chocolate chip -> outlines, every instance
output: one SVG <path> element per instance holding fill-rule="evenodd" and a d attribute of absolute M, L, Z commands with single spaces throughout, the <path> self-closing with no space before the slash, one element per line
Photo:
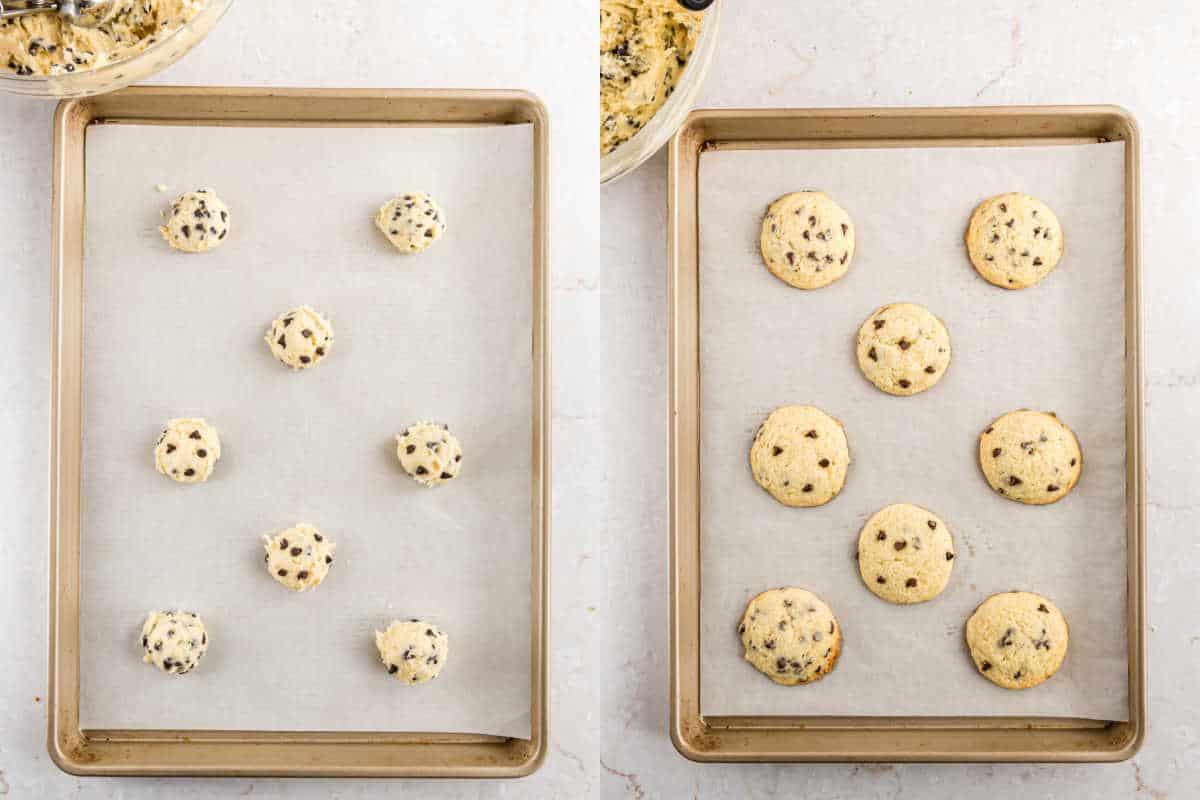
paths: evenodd
<path fill-rule="evenodd" d="M 1035 266 L 1039 266 L 1043 265 L 1043 260 L 1039 257 L 1035 257 L 1032 263 Z"/>
<path fill-rule="evenodd" d="M 788 666 L 787 659 L 780 657 L 776 662 L 776 670 L 779 672 L 785 672 Z"/>
<path fill-rule="evenodd" d="M 907 546 L 907 542 L 904 540 L 899 540 L 894 543 L 894 549 L 897 551 L 901 551 Z"/>
<path fill-rule="evenodd" d="M 1002 449 L 998 447 L 997 448 L 993 448 L 992 453 L 993 458 L 999 457 L 1002 453 Z"/>
<path fill-rule="evenodd" d="M 1049 611 L 1046 605 L 1044 604 L 1039 604 L 1038 608 L 1036 609 L 1040 612 L 1045 613 L 1049 613 Z"/>
<path fill-rule="evenodd" d="M 180 228 L 185 238 L 190 238 L 190 225 L 184 225 Z"/>
<path fill-rule="evenodd" d="M 1008 227 L 1012 228 L 1014 224 L 1015 219 L 1010 219 L 1004 224 Z"/>
<path fill-rule="evenodd" d="M 1013 676 L 1014 680 L 1019 679 L 1020 679 L 1023 673 L 1022 671 L 1018 670 Z"/>
<path fill-rule="evenodd" d="M 301 355 L 299 358 L 300 362 L 306 364 L 311 362 L 311 358 L 310 357 L 305 355 Z"/>
<path fill-rule="evenodd" d="M 454 476 L 449 473 L 444 471 L 440 474 L 440 478 L 444 480 L 449 479 L 450 479 Z"/>
<path fill-rule="evenodd" d="M 846 261 L 848 257 L 848 251 L 843 253 L 843 256 L 839 259 L 839 263 L 844 264 L 845 264 Z"/>
<path fill-rule="evenodd" d="M 877 361 L 877 355 L 875 347 L 872 346 L 869 350 L 867 356 L 873 361 Z"/>
<path fill-rule="evenodd" d="M 331 556 L 327 555 L 325 558 L 325 562 L 326 564 L 330 564 L 333 562 L 333 558 Z"/>
<path fill-rule="evenodd" d="M 951 561 L 954 559 L 955 555 L 953 552 L 946 551 L 945 557 L 947 561 Z"/>
<path fill-rule="evenodd" d="M 279 549 L 284 550 L 288 549 L 289 543 L 288 539 L 285 538 L 280 540 L 279 545 Z"/>
<path fill-rule="evenodd" d="M 808 240 L 810 240 L 810 235 L 808 230 L 803 230 L 802 235 L 803 239 Z"/>
<path fill-rule="evenodd" d="M 875 330 L 880 330 L 885 324 L 887 320 L 875 320 L 873 323 Z"/>
<path fill-rule="evenodd" d="M 412 454 L 416 448 L 414 444 L 408 444 L 405 449 L 406 454 Z"/>
<path fill-rule="evenodd" d="M 142 647 L 146 647 L 148 642 L 148 638 L 144 635 L 142 638 Z"/>
<path fill-rule="evenodd" d="M 817 439 L 818 435 L 817 431 L 814 429 L 808 431 L 805 435 L 806 438 Z"/>
<path fill-rule="evenodd" d="M 990 670 L 992 668 L 992 664 L 987 661 L 983 661 L 980 666 L 981 671 L 985 672 Z"/>
<path fill-rule="evenodd" d="M 988 427 L 984 432 L 984 434 L 989 434 L 993 432 L 994 428 L 992 427 Z"/>
<path fill-rule="evenodd" d="M 1007 206 L 1005 203 L 1001 203 L 1000 202 L 999 207 L 1002 213 L 1006 213 L 1007 211 Z"/>
<path fill-rule="evenodd" d="M 898 384 L 903 388 L 908 388 L 911 386 L 911 382 L 906 379 L 899 379 Z"/>
<path fill-rule="evenodd" d="M 781 620 L 778 624 L 778 630 L 782 630 L 786 629 L 787 624 L 787 620 Z"/>
<path fill-rule="evenodd" d="M 303 552 L 301 547 L 292 547 L 289 552 L 293 556 L 299 556 Z"/>
<path fill-rule="evenodd" d="M 312 338 L 313 334 L 310 329 L 304 329 L 301 331 L 301 335 L 306 338 Z"/>
<path fill-rule="evenodd" d="M 876 537 L 878 541 L 883 541 L 887 538 L 885 530 L 879 530 Z"/>
<path fill-rule="evenodd" d="M 802 492 L 807 493 L 813 492 L 814 486 L 810 483 L 806 484 L 802 487 Z"/>
<path fill-rule="evenodd" d="M 818 465 L 823 468 L 827 468 L 830 464 L 830 460 L 824 458 L 819 460 Z"/>
<path fill-rule="evenodd" d="M 847 223 L 841 223 L 841 229 L 844 236 L 848 231 L 848 227 Z"/>
<path fill-rule="evenodd" d="M 166 452 L 169 453 L 173 452 L 176 448 L 177 447 L 173 444 L 168 444 L 166 448 Z"/>
<path fill-rule="evenodd" d="M 424 466 L 420 465 L 415 469 L 416 474 L 421 475 L 427 474 L 428 470 Z"/>
<path fill-rule="evenodd" d="M 387 670 L 389 674 L 394 674 L 398 672 L 399 668 L 396 664 L 388 664 Z"/>
<path fill-rule="evenodd" d="M 184 470 L 184 475 L 189 477 L 194 475 L 196 471 L 192 468 L 188 468 Z"/>
<path fill-rule="evenodd" d="M 905 586 L 909 588 L 915 587 L 917 584 L 917 578 L 910 578 L 906 580 Z"/>
<path fill-rule="evenodd" d="M 816 222 L 816 217 L 814 216 L 809 216 L 808 221 L 810 227 L 815 226 Z"/>
<path fill-rule="evenodd" d="M 901 338 L 898 343 L 901 350 L 907 350 L 912 344 L 905 339 Z"/>
<path fill-rule="evenodd" d="M 807 259 L 816 261 L 818 258 L 816 251 L 809 251 L 806 255 Z"/>
<path fill-rule="evenodd" d="M 1046 490 L 1049 492 L 1054 492 L 1058 491 L 1060 487 L 1054 484 L 1049 484 Z"/>
<path fill-rule="evenodd" d="M 281 577 L 286 577 L 288 574 L 288 570 L 282 568 L 278 570 L 277 574 Z"/>
<path fill-rule="evenodd" d="M 308 571 L 304 570 L 297 573 L 298 579 L 303 580 L 307 579 L 309 575 Z"/>
<path fill-rule="evenodd" d="M 1072 467 L 1076 465 L 1077 462 L 1075 458 L 1072 458 L 1069 463 Z"/>
<path fill-rule="evenodd" d="M 937 371 L 934 366 L 931 365 L 924 368 L 924 372 L 928 374 L 933 374 Z"/>
<path fill-rule="evenodd" d="M 789 264 L 790 265 L 794 265 L 795 253 L 790 251 L 786 253 L 786 258 Z"/>
<path fill-rule="evenodd" d="M 293 321 L 293 317 L 288 316 L 290 317 L 285 317 L 283 320 L 283 325 L 285 328 L 289 326 L 292 322 Z"/>
<path fill-rule="evenodd" d="M 783 448 L 778 446 L 774 446 L 772 450 L 773 456 L 779 456 L 783 452 Z"/>
<path fill-rule="evenodd" d="M 745 624 L 740 624 L 738 628 L 738 634 L 741 635 L 745 633 L 746 629 L 746 628 Z"/>
<path fill-rule="evenodd" d="M 770 650 L 774 650 L 776 645 L 775 640 L 769 639 L 764 641 L 763 645 L 765 649 Z"/>
<path fill-rule="evenodd" d="M 1024 257 L 1028 257 L 1030 254 L 1028 250 L 1025 250 L 1021 252 L 1021 256 Z"/>
<path fill-rule="evenodd" d="M 196 455 L 201 458 L 205 458 L 207 455 L 206 449 L 201 448 L 196 451 Z"/>
<path fill-rule="evenodd" d="M 1011 637 L 1017 632 L 1015 628 L 1010 627 L 1006 631 L 1002 638 L 998 641 L 998 646 L 1002 648 L 1012 646 L 1013 642 Z"/>
<path fill-rule="evenodd" d="M 322 358 L 325 354 L 325 349 L 322 347 L 317 347 L 315 350 L 315 354 L 318 356 L 322 356 Z"/>
<path fill-rule="evenodd" d="M 193 430 L 189 435 L 189 439 L 200 440 L 202 437 L 198 430 Z"/>
<path fill-rule="evenodd" d="M 432 227 L 428 229 L 424 233 L 425 238 L 433 238 L 435 232 Z"/>
<path fill-rule="evenodd" d="M 1010 476 L 1007 483 L 1011 486 L 1016 486 L 1022 484 L 1022 480 L 1015 476 Z"/>
<path fill-rule="evenodd" d="M 937 526 L 937 522 L 934 520 L 928 520 L 927 523 L 930 529 L 932 530 L 936 530 Z"/>
<path fill-rule="evenodd" d="M 322 542 L 323 541 L 323 537 L 322 535 L 318 533 L 314 533 L 313 536 L 314 540 L 318 542 Z"/>

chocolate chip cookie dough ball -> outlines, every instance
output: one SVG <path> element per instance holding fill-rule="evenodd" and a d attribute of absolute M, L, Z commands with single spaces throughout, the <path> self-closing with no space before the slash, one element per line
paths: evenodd
<path fill-rule="evenodd" d="M 286 312 L 273 321 L 264 338 L 273 356 L 282 363 L 296 370 L 311 368 L 329 354 L 333 341 L 333 329 L 331 323 L 310 306 L 305 305 Z"/>
<path fill-rule="evenodd" d="M 857 337 L 856 355 L 860 368 L 867 379 L 884 392 L 898 396 L 908 396 L 928 390 L 940 380 L 950 363 L 951 349 L 949 334 L 941 320 L 923 306 L 911 303 L 894 303 L 879 307 L 860 327 Z"/>
<path fill-rule="evenodd" d="M 219 246 L 229 234 L 231 219 L 228 207 L 211 189 L 200 189 L 180 195 L 172 204 L 166 223 L 158 229 L 171 248 L 190 253 L 206 252 Z"/>
<path fill-rule="evenodd" d="M 393 621 L 385 632 L 375 631 L 375 641 L 382 662 L 388 673 L 405 684 L 424 683 L 437 677 L 446 663 L 448 655 L 448 636 L 432 623 L 415 618 L 407 621 Z"/>
<path fill-rule="evenodd" d="M 221 453 L 220 440 L 216 429 L 202 418 L 181 418 L 170 420 L 155 445 L 155 465 L 158 472 L 180 483 L 201 483 L 209 478 Z"/>
<path fill-rule="evenodd" d="M 1009 689 L 1024 689 L 1037 686 L 1055 674 L 1066 658 L 1069 636 L 1068 625 L 1061 611 L 1048 599 L 1035 593 L 1014 591 L 992 595 L 979 606 L 968 620 L 965 627 L 965 638 L 972 659 L 981 674 L 999 686 Z"/>
<path fill-rule="evenodd" d="M 835 616 L 827 604 L 812 592 L 795 586 L 767 590 L 752 599 L 745 610 L 738 632 L 745 650 L 744 658 L 774 682 L 785 685 L 804 684 L 819 680 L 833 670 L 840 654 L 841 634 Z"/>
<path fill-rule="evenodd" d="M 455 478 L 459 473 L 463 456 L 461 446 L 457 438 L 449 431 L 448 426 L 425 422 L 420 422 L 407 428 L 396 436 L 398 458 L 405 471 L 416 481 L 427 487 L 437 486 Z"/>
<path fill-rule="evenodd" d="M 843 488 L 850 459 L 847 440 L 841 423 L 814 406 L 784 406 L 774 410 L 757 430 L 750 452 L 750 464 L 755 481 L 779 502 L 792 507 L 810 507 L 822 505 L 833 499 Z"/>
<path fill-rule="evenodd" d="M 410 254 L 419 253 L 437 241 L 446 230 L 445 216 L 438 204 L 427 194 L 422 192 L 413 192 L 395 196 L 380 208 L 375 218 L 375 224 L 393 246 L 403 253 Z"/>
<path fill-rule="evenodd" d="M 181 675 L 193 670 L 207 651 L 208 637 L 204 622 L 192 611 L 154 611 L 149 613 L 142 627 L 141 644 L 144 651 L 143 661 L 151 664 L 165 672 Z"/>
<path fill-rule="evenodd" d="M 1055 414 L 1021 409 L 1008 413 L 995 420 L 979 437 L 979 461 L 986 480 L 996 492 L 1009 499 L 1028 504 L 1041 505 L 1057 502 L 1068 494 L 1079 480 L 1082 463 L 1081 450 L 1075 434 Z"/>
<path fill-rule="evenodd" d="M 955 552 L 951 532 L 945 522 L 928 510 L 908 503 L 888 505 L 873 515 L 860 531 L 857 558 L 861 577 L 867 588 L 882 599 L 895 604 L 921 603 L 932 599 L 943 591 L 951 575 Z"/>
<path fill-rule="evenodd" d="M 265 560 L 267 572 L 280 584 L 294 591 L 301 592 L 315 588 L 324 580 L 334 560 L 335 544 L 311 525 L 302 523 L 271 536 L 264 536 Z"/>
<path fill-rule="evenodd" d="M 1018 193 L 1007 193 L 990 198 L 979 205 L 972 215 L 965 236 L 968 255 L 977 272 L 990 283 L 1003 288 L 1019 289 L 1036 285 L 1053 270 L 1063 256 L 1065 239 L 1062 228 L 1053 211 L 1036 197 Z"/>
<path fill-rule="evenodd" d="M 853 258 L 855 246 L 855 229 L 849 214 L 824 193 L 817 191 L 802 191 L 781 196 L 769 206 L 763 219 L 760 240 L 761 255 L 769 271 L 781 280 L 796 288 L 813 289 L 824 287 L 843 277 L 849 268 Z"/>

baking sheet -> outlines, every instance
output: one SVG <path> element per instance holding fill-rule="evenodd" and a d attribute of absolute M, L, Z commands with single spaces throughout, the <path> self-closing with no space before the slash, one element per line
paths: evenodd
<path fill-rule="evenodd" d="M 701 467 L 701 713 L 708 715 L 1030 715 L 1127 719 L 1124 334 L 1124 143 L 1070 146 L 882 149 L 719 150 L 703 154 L 700 161 Z M 787 509 L 756 486 L 748 466 L 748 449 L 757 426 L 773 408 L 789 403 L 817 405 L 845 423 L 853 460 L 844 491 L 831 503 L 815 509 Z M 1014 589 L 1038 590 L 1061 606 L 1071 629 L 1070 651 L 1059 674 L 1033 691 L 1002 690 L 978 675 L 963 645 L 962 627 L 975 606 L 992 593 Z M 804 586 L 820 594 L 836 612 L 844 635 L 842 656 L 833 674 L 809 687 L 778 687 L 744 662 L 736 627 L 751 596 L 783 584 Z M 1055 411 L 1077 432 L 1085 456 L 1081 482 L 1065 500 L 1048 507 L 1025 506 L 996 496 L 986 484 L 977 464 L 977 434 L 997 415 L 1021 407 Z M 926 604 L 893 607 L 863 587 L 854 557 L 859 529 L 877 509 L 898 501 L 929 507 L 952 527 L 958 555 L 944 594 Z M 818 291 L 793 290 L 766 271 L 758 251 L 759 226 L 766 206 L 780 194 L 807 188 L 825 189 L 851 214 L 857 229 L 856 258 L 845 279 Z M 1058 215 L 1066 236 L 1065 257 L 1040 286 L 1010 293 L 979 279 L 967 259 L 961 237 L 977 202 L 1003 191 L 1023 191 L 1043 199 Z M 950 369 L 933 390 L 908 398 L 890 397 L 863 378 L 853 355 L 856 329 L 876 307 L 895 300 L 923 303 L 946 322 L 954 351 Z"/>
<path fill-rule="evenodd" d="M 530 730 L 532 310 L 532 126 L 437 128 L 228 128 L 118 125 L 89 128 L 87 170 L 80 715 L 82 728 L 140 728 L 469 732 L 528 738 Z M 371 633 L 393 619 L 417 616 L 436 621 L 450 636 L 450 658 L 439 680 L 404 687 L 384 672 Z M 297 595 L 276 584 L 263 570 L 261 535 L 304 520 L 337 541 L 337 561 L 318 590 Z M 139 628 L 147 609 L 195 609 L 208 624 L 212 644 L 200 668 L 185 677 L 162 676 L 140 661 Z M 178 486 L 153 471 L 152 445 L 168 417 L 204 415 L 219 428 L 224 452 L 211 480 L 200 486 Z M 211 185 L 231 207 L 232 233 L 223 247 L 204 255 L 177 254 L 160 241 L 160 212 L 179 191 Z M 438 489 L 424 489 L 405 476 L 395 459 L 393 435 L 405 425 L 427 419 L 449 423 L 464 445 L 465 461 L 459 479 Z M 428 190 L 447 213 L 448 233 L 421 256 L 400 256 L 373 227 L 372 214 L 392 193 Z M 261 337 L 276 314 L 307 302 L 330 317 L 336 332 L 331 355 L 313 370 L 295 374 L 272 359 Z"/>

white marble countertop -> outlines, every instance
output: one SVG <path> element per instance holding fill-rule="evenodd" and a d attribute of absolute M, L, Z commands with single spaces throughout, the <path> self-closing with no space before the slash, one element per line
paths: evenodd
<path fill-rule="evenodd" d="M 431 797 L 746 797 L 776 794 L 837 798 L 994 796 L 1184 798 L 1200 796 L 1199 670 L 1200 466 L 1189 426 L 1200 423 L 1200 355 L 1189 346 L 1200 301 L 1197 274 L 1200 105 L 1190 93 L 1200 85 L 1200 8 L 1174 2 L 1036 2 L 979 6 L 947 0 L 883 0 L 816 6 L 781 0 L 729 4 L 716 58 L 700 103 L 715 106 L 812 106 L 1118 103 L 1135 113 L 1143 132 L 1143 228 L 1150 469 L 1149 560 L 1151 719 L 1147 745 L 1131 762 L 1111 765 L 696 765 L 677 756 L 667 736 L 665 217 L 665 159 L 661 153 L 631 176 L 595 195 L 594 109 L 578 110 L 580 92 L 594 92 L 594 6 L 590 0 L 531 0 L 517 19 L 510 7 L 463 0 L 405 9 L 405 18 L 378 25 L 365 14 L 376 4 L 360 0 L 298 14 L 286 0 L 241 1 L 207 43 L 157 80 L 161 82 L 227 84 L 526 87 L 540 93 L 551 108 L 554 129 L 555 499 L 553 570 L 552 742 L 544 769 L 524 781 L 419 783 L 368 781 L 77 779 L 57 771 L 44 748 L 49 251 L 50 103 L 0 96 L 0 271 L 0 319 L 8 342 L 0 378 L 0 519 L 9 564 L 0 583 L 0 612 L 10 649 L 0 693 L 0 797 L 372 797 L 403 793 Z"/>

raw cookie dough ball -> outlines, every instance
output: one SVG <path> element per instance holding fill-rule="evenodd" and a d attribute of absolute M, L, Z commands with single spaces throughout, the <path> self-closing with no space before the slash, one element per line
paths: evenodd
<path fill-rule="evenodd" d="M 385 632 L 375 631 L 375 639 L 381 660 L 390 675 L 407 684 L 421 683 L 437 678 L 448 657 L 448 636 L 434 624 L 418 619 L 406 621 L 393 621 Z"/>
<path fill-rule="evenodd" d="M 792 405 L 775 409 L 758 429 L 750 451 L 750 463 L 755 480 L 779 502 L 791 507 L 809 507 L 823 505 L 835 497 L 843 487 L 850 458 L 846 436 L 841 423 L 816 407 Z"/>
<path fill-rule="evenodd" d="M 462 448 L 456 437 L 448 431 L 448 426 L 425 422 L 410 426 L 396 436 L 398 458 L 403 468 L 414 480 L 428 487 L 433 487 L 457 477 L 461 467 L 462 457 Z"/>
<path fill-rule="evenodd" d="M 1082 458 L 1080 447 L 1074 433 L 1053 414 L 1022 409 L 1008 413 L 995 420 L 979 437 L 979 461 L 986 479 L 993 489 L 1007 498 L 1028 504 L 1042 505 L 1058 501 L 1071 491 L 1080 477 Z"/>
<path fill-rule="evenodd" d="M 855 230 L 849 215 L 827 195 L 818 191 L 802 191 L 782 196 L 771 204 L 763 218 L 760 242 L 761 253 L 767 268 L 777 277 L 796 288 L 813 289 L 823 287 L 841 278 L 851 265 L 855 246 Z"/>
<path fill-rule="evenodd" d="M 1036 686 L 1053 676 L 1066 657 L 1069 637 L 1067 622 L 1059 609 L 1048 599 L 1035 593 L 1014 591 L 992 595 L 979 606 L 968 620 L 965 627 L 965 638 L 971 657 L 980 673 L 999 686 L 1009 689 L 1024 689 Z"/>
<path fill-rule="evenodd" d="M 311 307 L 305 305 L 286 312 L 276 319 L 266 333 L 264 338 L 276 359 L 295 370 L 313 367 L 328 354 L 332 346 L 333 330 L 329 321 Z"/>
<path fill-rule="evenodd" d="M 860 534 L 857 555 L 860 574 L 865 584 L 874 594 L 891 603 L 906 604 L 925 602 L 941 593 L 949 580 L 955 555 L 951 531 L 942 520 L 927 510 L 911 504 L 903 503 L 887 506 L 873 515 L 864 526 Z"/>
<path fill-rule="evenodd" d="M 744 656 L 754 667 L 777 683 L 788 685 L 809 683 L 820 679 L 833 670 L 840 653 L 841 635 L 833 612 L 818 596 L 802 588 L 784 587 L 763 592 L 750 600 L 738 629 L 745 652 Z"/>
<path fill-rule="evenodd" d="M 230 228 L 230 215 L 228 207 L 211 189 L 200 189 L 193 192 L 185 192 L 172 203 L 170 214 L 165 225 L 159 227 L 159 231 L 172 248 L 191 253 L 206 252 L 220 245 L 226 237 Z"/>
<path fill-rule="evenodd" d="M 264 536 L 266 554 L 264 559 L 268 573 L 279 583 L 290 589 L 300 592 L 315 588 L 324 580 L 332 563 L 336 545 L 311 525 L 303 523 L 284 530 L 272 537 Z"/>
<path fill-rule="evenodd" d="M 1010 289 L 1026 288 L 1039 282 L 1054 269 L 1063 255 L 1065 240 L 1061 226 L 1053 211 L 1038 199 L 1019 193 L 1006 193 L 987 199 L 977 207 L 971 217 L 965 237 L 969 257 L 978 274 L 994 285 Z"/>
<path fill-rule="evenodd" d="M 155 463 L 157 471 L 181 483 L 199 483 L 207 480 L 221 454 L 220 440 L 216 429 L 202 418 L 182 418 L 170 420 L 155 445 Z"/>
<path fill-rule="evenodd" d="M 430 196 L 422 192 L 414 192 L 395 196 L 380 208 L 375 218 L 375 225 L 401 253 L 417 253 L 425 249 L 439 239 L 446 230 L 443 211 Z"/>
<path fill-rule="evenodd" d="M 194 612 L 182 611 L 154 611 L 149 613 L 142 627 L 141 644 L 144 651 L 143 661 L 152 664 L 162 671 L 182 675 L 195 668 L 208 648 L 208 637 L 204 623 Z"/>
<path fill-rule="evenodd" d="M 895 303 L 880 307 L 863 323 L 858 332 L 856 352 L 859 365 L 864 375 L 879 389 L 893 395 L 906 396 L 925 391 L 937 383 L 949 366 L 951 354 L 949 334 L 944 324 L 925 307 L 910 303 Z"/>

